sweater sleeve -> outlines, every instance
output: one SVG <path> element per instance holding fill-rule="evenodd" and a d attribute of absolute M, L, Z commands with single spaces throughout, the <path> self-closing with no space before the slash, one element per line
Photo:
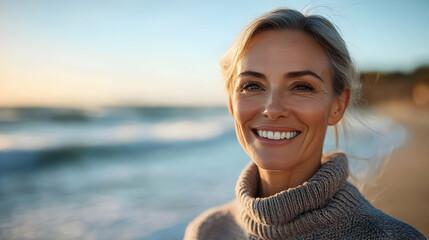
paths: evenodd
<path fill-rule="evenodd" d="M 213 229 L 216 224 L 214 223 L 221 221 L 222 216 L 221 212 L 220 212 L 215 209 L 209 209 L 196 218 L 192 221 L 189 224 L 186 229 L 184 237 L 184 240 L 209 239 L 210 235 L 210 231 L 211 232 L 215 231 Z"/>
<path fill-rule="evenodd" d="M 245 239 L 245 234 L 237 224 L 231 211 L 232 211 L 231 204 L 228 204 L 223 206 L 212 208 L 206 211 L 189 223 L 185 231 L 184 240 L 196 240 L 202 239 L 206 240 L 217 239 Z"/>
<path fill-rule="evenodd" d="M 375 208 L 376 207 L 371 206 L 373 214 L 367 216 L 367 220 L 369 224 L 378 229 L 384 235 L 383 239 L 414 239 L 418 240 L 422 239 L 422 240 L 426 239 L 425 236 L 412 226 L 393 217 L 386 214 L 380 210 Z"/>
<path fill-rule="evenodd" d="M 395 219 L 392 217 L 395 221 L 390 221 L 390 224 L 383 224 L 384 229 L 383 230 L 386 235 L 387 235 L 387 239 L 405 239 L 426 240 L 425 236 L 416 229 L 410 225 L 406 223 L 399 220 Z"/>

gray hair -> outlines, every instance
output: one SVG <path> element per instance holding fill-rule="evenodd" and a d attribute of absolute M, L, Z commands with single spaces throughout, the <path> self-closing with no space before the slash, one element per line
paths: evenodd
<path fill-rule="evenodd" d="M 358 74 L 354 66 L 346 45 L 336 28 L 331 22 L 322 16 L 314 15 L 305 15 L 297 10 L 279 8 L 269 12 L 256 19 L 246 26 L 234 43 L 222 58 L 220 64 L 226 90 L 231 94 L 236 78 L 238 63 L 248 50 L 250 42 L 255 35 L 263 31 L 278 30 L 288 30 L 301 31 L 306 33 L 313 37 L 318 43 L 324 47 L 330 61 L 332 75 L 333 91 L 336 96 L 341 95 L 345 88 L 350 89 L 351 97 L 349 102 L 356 102 L 360 94 L 360 82 Z"/>

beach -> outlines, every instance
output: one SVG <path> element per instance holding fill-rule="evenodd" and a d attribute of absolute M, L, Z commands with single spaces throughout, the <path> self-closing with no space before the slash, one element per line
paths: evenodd
<path fill-rule="evenodd" d="M 418 106 L 409 100 L 395 100 L 378 103 L 373 106 L 377 111 L 389 117 L 407 129 L 407 139 L 403 145 L 393 150 L 382 172 L 376 177 L 366 184 L 363 190 L 364 195 L 378 208 L 384 212 L 413 226 L 423 233 L 426 237 L 429 236 L 429 204 L 429 176 L 428 172 L 429 168 L 429 108 L 426 106 Z"/>
<path fill-rule="evenodd" d="M 225 107 L 215 108 L 157 108 L 138 107 L 101 109 L 94 111 L 66 109 L 0 109 L 0 197 L 0 239 L 181 239 L 189 221 L 208 208 L 226 203 L 235 197 L 234 189 L 236 181 L 241 171 L 250 160 L 237 141 L 232 119 Z M 389 214 L 412 225 L 427 236 L 428 196 L 427 178 L 428 162 L 429 110 L 413 106 L 411 102 L 402 101 L 384 102 L 371 105 L 374 121 L 368 121 L 366 126 L 350 129 L 349 150 L 361 156 L 371 156 L 375 153 L 388 153 L 390 148 L 396 146 L 382 174 L 364 187 L 364 193 L 374 205 Z M 332 131 L 327 134 L 325 152 L 335 147 Z M 368 129 L 378 129 L 382 134 L 376 133 Z M 389 118 L 398 123 L 391 123 Z"/>

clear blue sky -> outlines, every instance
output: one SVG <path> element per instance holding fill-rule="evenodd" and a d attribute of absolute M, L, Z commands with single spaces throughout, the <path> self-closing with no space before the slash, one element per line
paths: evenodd
<path fill-rule="evenodd" d="M 252 1 L 192 1 L 188 0 L 118 1 L 60 1 L 0 0 L 0 106 L 26 105 L 71 106 L 84 106 L 118 104 L 192 105 L 207 104 L 222 104 L 226 101 L 218 66 L 218 59 L 227 49 L 242 28 L 251 20 L 263 13 L 277 7 L 286 6 L 300 10 L 310 5 L 313 12 L 326 16 L 338 26 L 360 70 L 409 71 L 420 65 L 429 63 L 429 31 L 427 26 L 429 11 L 429 1 L 368 0 L 364 1 L 283 1 L 266 0 Z"/>

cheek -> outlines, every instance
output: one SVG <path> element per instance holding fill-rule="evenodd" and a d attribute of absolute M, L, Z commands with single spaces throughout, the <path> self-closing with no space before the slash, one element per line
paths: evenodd
<path fill-rule="evenodd" d="M 330 109 L 332 103 L 329 98 L 320 98 L 308 99 L 307 101 L 295 102 L 291 110 L 293 111 L 295 116 L 302 122 L 310 128 L 310 130 L 316 130 L 323 129 L 327 128 Z"/>
<path fill-rule="evenodd" d="M 259 106 L 254 100 L 248 99 L 236 99 L 233 103 L 234 115 L 235 125 L 237 133 L 237 136 L 242 144 L 246 142 L 245 137 L 246 139 L 246 135 L 250 134 L 250 132 L 246 127 L 254 117 L 258 114 Z"/>

